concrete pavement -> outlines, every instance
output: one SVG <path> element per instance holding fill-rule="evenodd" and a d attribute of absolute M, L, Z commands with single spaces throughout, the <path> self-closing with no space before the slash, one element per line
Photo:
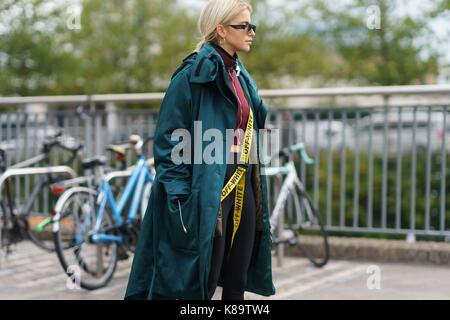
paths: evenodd
<path fill-rule="evenodd" d="M 338 260 L 331 260 L 328 265 L 321 269 L 314 268 L 305 258 L 293 257 L 286 258 L 283 268 L 273 267 L 274 282 L 277 289 L 277 294 L 269 299 L 299 299 L 303 300 L 312 299 L 450 299 L 450 267 L 420 265 L 404 263 L 378 263 Z M 71 290 L 66 287 L 67 278 L 63 273 L 55 254 L 44 252 L 28 242 L 18 244 L 15 251 L 6 260 L 2 257 L 0 261 L 0 299 L 122 299 L 124 294 L 132 259 L 120 262 L 112 280 L 107 287 L 94 291 L 86 291 L 82 289 Z M 247 292 L 246 299 L 268 299 Z M 218 288 L 214 299 L 220 298 L 220 288 Z"/>

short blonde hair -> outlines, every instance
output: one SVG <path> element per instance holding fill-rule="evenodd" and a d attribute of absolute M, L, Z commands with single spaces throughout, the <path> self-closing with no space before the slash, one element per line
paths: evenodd
<path fill-rule="evenodd" d="M 226 24 L 234 17 L 247 8 L 252 14 L 252 6 L 245 0 L 209 0 L 208 2 L 201 12 L 198 22 L 198 28 L 201 35 L 201 39 L 196 46 L 195 51 L 198 52 L 206 42 L 212 41 L 217 43 L 217 36 L 216 27 L 220 24 Z"/>

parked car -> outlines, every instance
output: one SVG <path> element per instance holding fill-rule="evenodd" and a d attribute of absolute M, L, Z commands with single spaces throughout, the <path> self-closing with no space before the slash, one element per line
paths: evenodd
<path fill-rule="evenodd" d="M 335 120 L 327 121 L 322 120 L 320 121 L 306 121 L 305 123 L 301 122 L 296 123 L 295 130 L 296 142 L 304 142 L 308 149 L 314 150 L 316 146 L 320 149 L 328 149 L 328 145 L 332 149 L 340 149 L 344 142 L 344 135 L 347 135 L 346 144 L 348 143 L 349 125 L 344 126 L 344 122 Z"/>
<path fill-rule="evenodd" d="M 433 152 L 441 149 L 444 136 L 447 133 L 447 142 L 446 148 L 450 152 L 450 135 L 450 116 L 448 116 L 447 125 L 444 126 L 443 112 L 431 112 L 429 121 L 427 112 L 417 111 L 414 120 L 414 112 L 401 112 L 400 118 L 398 112 L 389 112 L 385 114 L 381 112 L 372 114 L 371 120 L 369 116 L 364 117 L 359 121 L 358 125 L 354 124 L 351 129 L 353 133 L 349 135 L 352 141 L 349 145 L 355 148 L 357 138 L 359 143 L 359 149 L 363 151 L 368 151 L 370 146 L 374 153 L 382 153 L 387 148 L 387 154 L 395 154 L 399 148 L 402 153 L 411 152 L 415 144 L 417 152 L 424 152 L 429 146 Z M 385 141 L 385 125 L 387 129 Z M 400 137 L 397 135 L 400 128 Z M 428 142 L 428 130 L 430 135 Z M 414 126 L 415 128 L 415 139 L 414 136 Z"/>
<path fill-rule="evenodd" d="M 348 119 L 348 123 L 344 125 L 344 122 L 336 120 L 328 121 L 329 120 L 299 122 L 295 123 L 295 141 L 305 143 L 307 147 L 314 151 L 316 144 L 319 149 L 328 149 L 328 145 L 333 150 L 339 150 L 344 146 L 352 150 L 356 150 L 356 143 L 361 152 L 368 152 L 370 147 L 374 154 L 382 154 L 386 147 L 388 155 L 396 154 L 399 147 L 402 153 L 412 152 L 412 148 L 415 144 L 417 152 L 425 152 L 429 146 L 432 152 L 441 151 L 444 135 L 446 135 L 446 150 L 450 153 L 450 115 L 447 116 L 447 124 L 444 125 L 443 112 L 431 112 L 429 121 L 427 112 L 417 111 L 415 117 L 412 111 L 403 111 L 400 118 L 398 112 L 387 112 L 386 115 L 382 112 L 373 113 L 371 117 L 365 116 L 356 124 L 354 119 Z M 387 128 L 386 143 L 385 138 L 385 124 Z M 400 129 L 400 141 L 398 135 L 398 129 Z M 428 130 L 431 135 L 428 142 Z M 414 125 L 415 127 L 415 139 L 414 136 Z"/>

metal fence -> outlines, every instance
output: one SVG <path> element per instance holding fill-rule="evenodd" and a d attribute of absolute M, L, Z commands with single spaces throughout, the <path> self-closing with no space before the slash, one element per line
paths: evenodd
<path fill-rule="evenodd" d="M 450 182 L 447 163 L 450 159 L 450 124 L 449 105 L 424 103 L 403 105 L 389 104 L 389 97 L 406 94 L 415 97 L 437 94 L 446 97 L 450 97 L 450 86 L 416 86 L 283 90 L 261 90 L 260 94 L 266 99 L 289 98 L 357 96 L 368 96 L 378 95 L 384 97 L 384 104 L 373 106 L 309 106 L 283 108 L 273 103 L 268 103 L 271 107 L 267 122 L 280 129 L 281 147 L 301 141 L 307 145 L 309 153 L 316 161 L 311 167 L 299 163 L 300 176 L 320 212 L 328 230 L 338 233 L 378 233 L 402 235 L 450 237 L 450 197 L 446 197 Z M 65 138 L 82 140 L 85 144 L 85 157 L 103 153 L 107 144 L 124 142 L 130 134 L 135 133 L 145 136 L 152 135 L 157 121 L 158 111 L 153 109 L 132 109 L 123 107 L 136 104 L 160 103 L 164 93 L 142 94 L 9 98 L 0 98 L 0 106 L 14 107 L 15 111 L 1 112 L 0 117 L 0 142 L 14 147 L 9 158 L 12 162 L 39 154 L 39 147 L 45 136 L 62 127 Z M 43 104 L 48 107 L 44 112 L 36 112 L 26 107 L 36 103 Z M 27 188 L 21 188 L 20 183 L 16 183 L 18 201 L 28 193 Z M 86 110 L 78 113 L 76 107 L 82 103 Z M 152 149 L 151 143 L 147 149 L 150 158 Z"/>
<path fill-rule="evenodd" d="M 441 106 L 409 107 L 399 106 L 363 108 L 282 110 L 274 118 L 277 127 L 283 128 L 282 145 L 288 145 L 300 141 L 305 142 L 315 162 L 311 167 L 300 164 L 301 178 L 326 224 L 329 231 L 342 232 L 385 233 L 401 235 L 446 236 L 450 234 L 450 205 L 447 191 L 450 186 L 448 165 L 450 146 L 448 136 L 450 132 L 448 105 Z"/>

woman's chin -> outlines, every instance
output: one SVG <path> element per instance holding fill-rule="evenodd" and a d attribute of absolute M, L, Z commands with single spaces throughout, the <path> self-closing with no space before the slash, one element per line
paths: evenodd
<path fill-rule="evenodd" d="M 249 52 L 251 49 L 251 44 L 245 43 L 247 44 L 243 45 L 240 51 Z"/>

